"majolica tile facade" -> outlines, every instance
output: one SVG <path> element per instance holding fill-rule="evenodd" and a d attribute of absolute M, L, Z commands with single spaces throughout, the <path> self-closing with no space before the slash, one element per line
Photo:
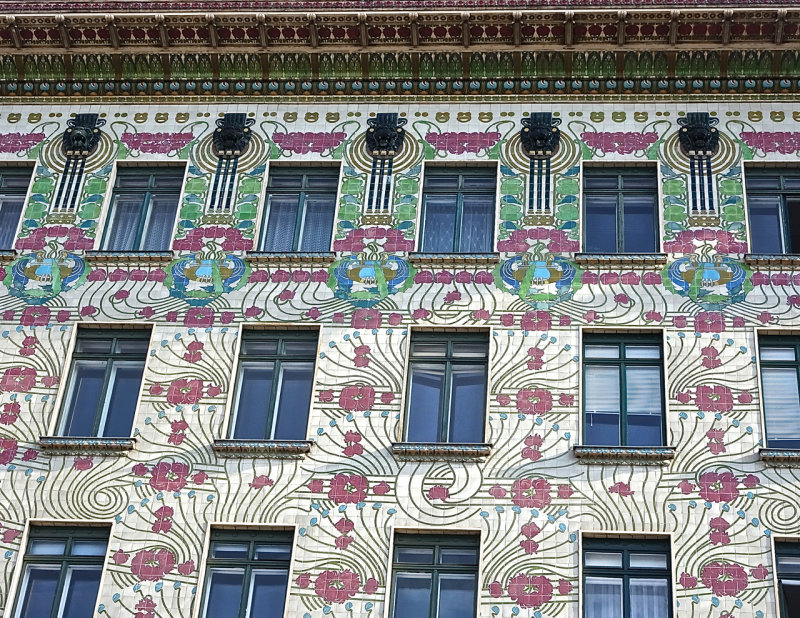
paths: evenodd
<path fill-rule="evenodd" d="M 767 618 L 779 612 L 775 543 L 800 539 L 800 450 L 768 447 L 758 341 L 800 335 L 800 261 L 788 251 L 778 257 L 753 250 L 748 178 L 797 171 L 800 154 L 800 12 L 789 10 L 594 11 L 590 13 L 380 14 L 224 14 L 33 15 L 6 3 L 19 13 L 0 30 L 0 173 L 21 168 L 31 175 L 13 245 L 1 254 L 0 338 L 0 616 L 18 616 L 24 561 L 32 530 L 60 523 L 111 527 L 94 616 L 201 617 L 212 530 L 288 530 L 293 543 L 285 617 L 389 617 L 393 545 L 399 532 L 475 533 L 479 538 L 478 616 L 573 617 L 586 611 L 581 547 L 587 537 L 663 539 L 670 545 L 669 601 L 673 616 Z M 481 442 L 406 443 L 410 338 L 430 332 L 483 334 L 489 343 L 484 438 Z M 583 344 L 588 336 L 616 336 L 647 334 L 663 349 L 664 437 L 659 444 L 596 445 L 587 440 Z M 317 343 L 307 432 L 296 440 L 232 440 L 242 337 L 292 329 L 311 333 Z M 79 331 L 145 327 L 149 341 L 130 437 L 68 437 L 63 426 Z M 422 245 L 423 187 L 429 170 L 490 170 L 497 183 L 488 250 L 468 253 L 429 251 Z M 652 251 L 589 252 L 585 204 L 587 170 L 641 171 L 655 178 L 657 232 Z M 311 251 L 264 251 L 266 195 L 271 174 L 291 168 L 336 174 L 335 214 L 328 246 Z M 168 248 L 142 251 L 106 251 L 113 189 L 122 172 L 178 170 L 179 202 Z"/>

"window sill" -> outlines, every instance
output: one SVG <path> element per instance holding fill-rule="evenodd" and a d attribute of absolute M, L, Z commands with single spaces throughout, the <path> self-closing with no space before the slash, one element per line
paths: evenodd
<path fill-rule="evenodd" d="M 481 461 L 488 457 L 493 445 L 486 443 L 427 443 L 401 442 L 392 444 L 392 454 L 399 459 L 414 461 L 439 461 L 444 459 L 448 460 L 469 461 Z"/>
<path fill-rule="evenodd" d="M 130 264 L 135 265 L 164 264 L 171 262 L 175 256 L 171 250 L 165 251 L 96 251 L 92 250 L 85 253 L 86 260 L 90 263 L 104 265 Z"/>
<path fill-rule="evenodd" d="M 760 460 L 769 465 L 784 467 L 800 467 L 800 449 L 761 448 L 759 451 Z"/>
<path fill-rule="evenodd" d="M 575 457 L 585 464 L 628 463 L 647 465 L 659 465 L 673 459 L 675 455 L 675 447 L 670 446 L 652 447 L 617 447 L 574 445 L 573 450 Z"/>
<path fill-rule="evenodd" d="M 321 265 L 329 265 L 335 260 L 335 254 L 332 252 L 276 252 L 254 251 L 247 251 L 246 256 L 247 260 L 259 264 L 298 264 Z"/>
<path fill-rule="evenodd" d="M 0 250 L 0 264 L 10 264 L 17 256 L 17 252 L 11 248 L 7 250 Z"/>
<path fill-rule="evenodd" d="M 39 440 L 39 447 L 44 452 L 68 454 L 101 454 L 122 456 L 135 447 L 135 438 L 76 437 L 58 436 L 41 436 Z"/>
<path fill-rule="evenodd" d="M 216 454 L 231 458 L 268 458 L 291 459 L 301 459 L 311 451 L 312 442 L 307 440 L 253 440 L 223 439 L 214 441 L 213 449 Z"/>
<path fill-rule="evenodd" d="M 589 253 L 576 253 L 575 258 L 576 265 L 585 266 L 614 267 L 640 268 L 643 267 L 654 267 L 665 266 L 667 259 L 667 255 L 663 253 L 627 253 L 611 254 Z"/>
<path fill-rule="evenodd" d="M 409 261 L 413 264 L 419 266 L 440 266 L 444 264 L 451 265 L 467 266 L 480 265 L 496 265 L 500 260 L 500 254 L 495 252 L 481 253 L 442 253 L 420 252 L 411 252 L 409 255 Z"/>
<path fill-rule="evenodd" d="M 747 265 L 754 266 L 788 266 L 796 268 L 800 265 L 800 254 L 745 254 L 744 261 Z"/>

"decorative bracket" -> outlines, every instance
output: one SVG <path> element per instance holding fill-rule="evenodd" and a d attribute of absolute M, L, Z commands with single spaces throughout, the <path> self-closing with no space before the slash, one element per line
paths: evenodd
<path fill-rule="evenodd" d="M 213 142 L 215 153 L 220 157 L 238 157 L 245 151 L 250 141 L 252 134 L 249 128 L 256 122 L 253 118 L 248 118 L 245 113 L 228 113 L 216 121 L 217 128 L 213 135 Z"/>
<path fill-rule="evenodd" d="M 402 127 L 407 123 L 407 119 L 399 117 L 397 113 L 377 113 L 375 118 L 368 119 L 367 123 L 369 127 L 366 136 L 366 147 L 372 157 L 390 158 L 396 155 L 401 149 L 405 135 L 405 131 Z"/>
<path fill-rule="evenodd" d="M 715 128 L 720 119 L 711 117 L 708 112 L 688 112 L 685 117 L 678 119 L 678 123 L 681 127 L 678 136 L 682 148 L 688 156 L 712 156 L 719 145 L 719 131 Z"/>
<path fill-rule="evenodd" d="M 69 119 L 67 123 L 68 127 L 65 131 L 63 137 L 63 148 L 66 156 L 83 157 L 87 157 L 94 152 L 101 138 L 102 134 L 100 128 L 107 122 L 103 119 L 100 119 L 98 114 L 94 113 L 77 114 L 74 118 Z"/>
<path fill-rule="evenodd" d="M 557 127 L 561 124 L 561 118 L 553 118 L 552 112 L 534 112 L 528 118 L 523 118 L 521 122 L 523 127 L 520 133 L 520 138 L 524 148 L 530 157 L 550 157 L 558 148 L 561 133 Z"/>

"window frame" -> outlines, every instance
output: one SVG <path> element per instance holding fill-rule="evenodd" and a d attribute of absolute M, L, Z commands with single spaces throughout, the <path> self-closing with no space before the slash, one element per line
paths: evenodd
<path fill-rule="evenodd" d="M 628 424 L 626 372 L 624 370 L 628 365 L 641 366 L 660 366 L 661 422 L 662 444 L 647 445 L 647 447 L 667 447 L 666 375 L 663 333 L 611 333 L 584 331 L 581 337 L 581 374 L 582 406 L 581 425 L 583 445 L 604 448 L 627 447 L 627 432 Z M 619 367 L 620 403 L 620 439 L 618 445 L 595 445 L 587 442 L 586 412 L 586 365 L 611 366 Z M 617 359 L 600 358 L 587 358 L 585 351 L 588 338 L 590 345 L 617 345 L 621 353 Z M 626 345 L 648 345 L 658 345 L 660 353 L 659 358 L 627 358 L 624 351 Z"/>
<path fill-rule="evenodd" d="M 121 166 L 117 167 L 114 183 L 111 193 L 107 217 L 105 221 L 101 246 L 103 251 L 140 252 L 169 251 L 172 244 L 175 223 L 178 218 L 181 205 L 180 201 L 186 176 L 186 164 L 171 164 L 170 165 L 141 167 Z M 122 194 L 135 194 L 144 192 L 143 194 L 133 249 L 117 249 L 109 247 L 111 230 L 114 224 L 118 198 Z M 145 238 L 144 234 L 151 215 L 151 207 L 154 195 L 164 196 L 175 195 L 175 215 L 173 219 L 170 240 L 167 247 L 162 249 L 145 249 L 141 247 Z M 126 176 L 139 176 L 147 174 L 148 182 L 146 188 L 123 188 L 119 186 L 120 179 Z M 155 186 L 157 178 L 173 175 L 177 177 L 180 170 L 180 183 L 179 187 L 161 188 Z"/>
<path fill-rule="evenodd" d="M 205 569 L 203 573 L 202 603 L 198 604 L 200 609 L 198 618 L 207 618 L 208 604 L 210 598 L 211 574 L 213 568 L 244 569 L 242 591 L 237 618 L 247 618 L 247 611 L 252 592 L 251 580 L 250 576 L 254 568 L 274 569 L 285 568 L 287 577 L 283 608 L 285 613 L 287 601 L 291 592 L 291 582 L 292 562 L 295 551 L 295 536 L 293 530 L 212 528 L 209 535 L 208 546 L 205 556 Z M 228 543 L 248 543 L 248 558 L 216 558 L 212 557 L 213 547 L 215 542 Z M 290 554 L 287 560 L 255 560 L 254 555 L 256 545 L 288 545 Z"/>
<path fill-rule="evenodd" d="M 780 567 L 780 557 L 787 557 L 800 559 L 800 543 L 793 539 L 791 540 L 776 540 L 774 544 L 774 568 L 775 580 L 777 587 L 777 601 L 779 609 L 779 616 L 785 618 L 789 615 L 786 609 L 786 601 L 783 589 L 782 580 L 783 579 Z M 786 576 L 796 575 L 795 579 L 800 580 L 800 573 L 795 574 L 785 573 Z"/>
<path fill-rule="evenodd" d="M 7 196 L 20 197 L 22 202 L 20 210 L 15 224 L 13 228 L 9 246 L 5 247 L 0 246 L 0 251 L 6 251 L 13 250 L 17 239 L 20 223 L 23 219 L 26 207 L 25 199 L 30 189 L 34 173 L 34 167 L 29 165 L 18 165 L 0 166 L 0 198 L 3 198 Z M 18 178 L 27 178 L 27 184 L 23 188 L 18 188 L 11 190 L 4 186 L 7 177 Z M 0 210 L 2 209 L 2 199 L 0 199 Z"/>
<path fill-rule="evenodd" d="M 147 340 L 148 350 L 152 341 L 152 327 L 126 329 L 114 328 L 82 328 L 78 327 L 69 360 L 69 371 L 65 385 L 64 396 L 59 407 L 60 411 L 59 418 L 56 428 L 57 435 L 72 438 L 93 437 L 104 438 L 100 433 L 100 427 L 105 427 L 108 418 L 107 401 L 110 406 L 108 388 L 115 363 L 109 361 L 141 360 L 143 364 L 143 371 L 137 395 L 137 404 L 131 429 L 132 431 L 147 366 L 149 355 L 147 351 L 143 354 L 123 353 L 114 352 L 117 340 L 122 339 L 134 339 Z M 72 403 L 73 389 L 74 385 L 73 378 L 76 365 L 75 360 L 106 360 L 106 367 L 102 389 L 94 415 L 93 430 L 91 436 L 69 436 L 65 433 L 69 419 L 68 410 Z M 78 352 L 79 341 L 87 339 L 112 339 L 111 352 L 107 354 Z M 120 436 L 107 436 L 108 439 L 120 438 Z"/>
<path fill-rule="evenodd" d="M 497 193 L 498 189 L 497 168 L 493 166 L 458 166 L 426 165 L 424 173 L 420 199 L 421 199 L 419 235 L 420 253 L 454 254 L 469 253 L 461 249 L 464 195 L 491 196 L 493 207 L 491 211 L 492 225 L 488 231 L 488 238 L 489 252 L 494 251 L 495 229 L 497 214 Z M 454 234 L 450 251 L 435 251 L 424 246 L 426 228 L 428 195 L 448 195 L 457 193 L 456 202 L 456 215 L 454 225 Z M 464 177 L 474 175 L 476 171 L 483 172 L 485 177 L 493 180 L 492 191 L 464 188 Z M 428 189 L 427 185 L 429 177 L 447 177 L 457 175 L 459 179 L 457 189 L 448 188 Z"/>
<path fill-rule="evenodd" d="M 624 247 L 625 238 L 624 215 L 624 196 L 653 196 L 653 233 L 654 245 L 652 253 L 659 253 L 661 241 L 659 237 L 660 222 L 659 199 L 659 181 L 658 168 L 653 164 L 639 164 L 634 166 L 612 166 L 584 165 L 582 170 L 581 187 L 581 221 L 583 228 L 582 238 L 584 251 L 591 253 L 596 253 L 588 250 L 587 219 L 588 195 L 616 196 L 616 249 L 615 254 L 634 254 L 643 252 L 636 252 L 626 251 Z M 613 189 L 600 188 L 590 189 L 586 187 L 587 177 L 612 176 L 617 176 L 617 188 Z M 640 188 L 634 188 L 626 189 L 622 180 L 623 176 L 634 176 L 641 177 L 652 176 L 654 184 L 652 189 Z"/>
<path fill-rule="evenodd" d="M 390 592 L 388 602 L 388 618 L 394 618 L 398 575 L 404 573 L 431 573 L 431 600 L 428 611 L 428 618 L 436 618 L 438 611 L 437 585 L 440 573 L 449 574 L 474 574 L 476 579 L 475 594 L 473 600 L 474 616 L 478 617 L 480 592 L 481 538 L 480 532 L 456 533 L 437 533 L 433 534 L 395 531 L 393 537 L 391 564 Z M 462 565 L 440 564 L 438 559 L 442 549 L 476 549 L 476 565 Z M 433 548 L 433 564 L 404 563 L 396 561 L 398 548 Z"/>
<path fill-rule="evenodd" d="M 110 538 L 110 527 L 97 525 L 78 526 L 72 525 L 58 526 L 44 525 L 38 522 L 29 527 L 24 554 L 20 562 L 19 583 L 16 598 L 9 615 L 13 618 L 20 618 L 27 585 L 27 570 L 30 565 L 60 565 L 58 581 L 50 614 L 47 618 L 57 618 L 61 611 L 64 600 L 66 580 L 69 572 L 68 567 L 81 566 L 101 566 L 101 576 L 95 601 L 99 596 Z M 75 541 L 95 540 L 106 539 L 106 548 L 101 555 L 83 556 L 71 556 L 70 553 Z M 49 554 L 34 554 L 30 553 L 31 541 L 52 540 L 65 542 L 64 551 L 61 555 Z"/>
<path fill-rule="evenodd" d="M 310 362 L 312 366 L 312 380 L 309 407 L 306 413 L 306 427 L 304 440 L 308 435 L 308 425 L 313 395 L 317 364 L 317 356 L 319 348 L 319 329 L 274 330 L 262 329 L 243 329 L 240 334 L 240 338 L 235 370 L 235 383 L 233 391 L 232 412 L 226 434 L 229 439 L 239 439 L 234 437 L 237 424 L 242 383 L 241 369 L 243 360 L 257 362 L 275 362 L 269 401 L 265 411 L 268 415 L 266 430 L 266 436 L 260 439 L 240 438 L 245 440 L 282 441 L 286 439 L 271 437 L 274 433 L 277 416 L 277 407 L 280 401 L 277 386 L 280 380 L 280 366 L 283 361 L 296 362 Z M 245 354 L 244 345 L 246 339 L 262 341 L 273 340 L 278 341 L 275 354 Z M 307 356 L 286 356 L 285 350 L 285 341 L 312 341 L 316 344 L 314 353 Z"/>
<path fill-rule="evenodd" d="M 264 207 L 261 219 L 261 228 L 258 235 L 258 250 L 269 253 L 277 251 L 265 248 L 271 210 L 271 194 L 297 194 L 297 211 L 295 218 L 291 253 L 304 252 L 300 247 L 304 230 L 307 210 L 307 196 L 312 195 L 329 195 L 331 190 L 309 188 L 307 180 L 309 176 L 329 174 L 336 182 L 331 208 L 333 213 L 328 245 L 324 251 L 329 251 L 332 241 L 333 232 L 336 225 L 337 199 L 339 193 L 341 181 L 341 167 L 325 165 L 315 166 L 293 166 L 271 165 L 267 176 L 264 197 Z M 271 181 L 276 177 L 300 176 L 300 186 L 271 188 Z"/>
<path fill-rule="evenodd" d="M 445 364 L 445 381 L 444 394 L 439 410 L 440 417 L 439 438 L 438 444 L 469 444 L 462 442 L 454 442 L 449 439 L 452 409 L 452 364 L 484 365 L 484 422 L 481 428 L 481 444 L 486 436 L 486 415 L 487 405 L 485 400 L 489 390 L 489 346 L 491 339 L 490 333 L 484 330 L 468 332 L 409 330 L 408 339 L 408 354 L 404 411 L 403 441 L 408 443 L 408 435 L 412 394 L 413 363 L 430 364 Z M 452 346 L 454 341 L 478 343 L 486 343 L 486 358 L 471 357 L 473 358 L 452 357 Z M 414 356 L 413 351 L 413 344 L 417 342 L 441 342 L 444 339 L 447 343 L 447 351 L 445 356 Z"/>
<path fill-rule="evenodd" d="M 789 224 L 787 198 L 794 195 L 800 203 L 800 188 L 788 190 L 785 186 L 787 177 L 795 178 L 800 184 L 800 167 L 753 167 L 747 166 L 745 174 L 744 191 L 747 202 L 747 220 L 749 239 L 752 247 L 752 226 L 750 218 L 750 196 L 778 196 L 780 200 L 779 212 L 782 250 L 780 253 L 772 253 L 766 255 L 793 255 L 800 254 L 800 247 L 790 247 L 787 251 L 787 244 L 791 246 L 791 228 Z M 748 188 L 749 178 L 774 178 L 778 178 L 781 185 L 779 189 L 752 189 Z M 800 226 L 800 207 L 798 207 L 797 219 Z"/>
<path fill-rule="evenodd" d="M 757 339 L 758 349 L 759 388 L 761 393 L 764 393 L 764 368 L 794 368 L 798 389 L 800 394 L 800 335 L 783 336 L 763 333 L 758 333 Z M 761 353 L 763 348 L 794 348 L 795 361 L 781 360 L 764 360 Z M 800 439 L 797 445 L 792 447 L 775 445 L 771 446 L 769 442 L 768 415 L 765 397 L 761 396 L 761 406 L 763 413 L 763 424 L 765 448 L 787 450 L 800 449 Z"/>
<path fill-rule="evenodd" d="M 621 537 L 587 537 L 583 536 L 580 559 L 581 575 L 581 593 L 582 617 L 586 616 L 587 606 L 586 577 L 614 577 L 623 579 L 623 618 L 630 618 L 630 578 L 641 577 L 666 578 L 668 595 L 667 604 L 669 612 L 667 618 L 674 618 L 674 605 L 672 547 L 671 539 L 667 538 L 662 539 Z M 622 567 L 587 567 L 585 562 L 586 552 L 613 552 L 622 554 Z M 629 567 L 631 553 L 650 554 L 663 554 L 666 558 L 666 569 Z"/>

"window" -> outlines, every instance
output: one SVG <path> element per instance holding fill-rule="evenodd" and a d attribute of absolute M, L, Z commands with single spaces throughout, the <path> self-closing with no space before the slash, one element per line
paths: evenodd
<path fill-rule="evenodd" d="M 644 253 L 657 251 L 657 222 L 656 207 L 658 195 L 656 168 L 584 168 L 584 211 L 585 251 L 595 253 Z"/>
<path fill-rule="evenodd" d="M 478 581 L 479 544 L 477 535 L 424 535 L 396 534 L 395 539 L 392 578 L 391 618 L 468 618 L 476 616 Z"/>
<path fill-rule="evenodd" d="M 31 168 L 6 168 L 0 167 L 0 251 L 13 248 L 15 236 L 31 177 Z"/>
<path fill-rule="evenodd" d="M 309 407 L 310 407 L 315 357 L 317 350 L 317 333 L 313 331 L 245 331 L 242 339 L 237 380 L 237 395 L 231 437 L 235 439 L 261 440 L 265 439 L 288 440 L 302 440 L 306 438 Z"/>
<path fill-rule="evenodd" d="M 118 169 L 116 181 L 112 194 L 111 209 L 103 245 L 105 250 L 116 251 L 162 251 L 170 248 L 174 223 L 184 176 L 184 168 L 182 167 L 160 168 L 122 167 Z"/>
<path fill-rule="evenodd" d="M 207 566 L 203 617 L 208 618 L 244 618 L 258 614 L 259 618 L 283 618 L 292 547 L 291 532 L 227 530 L 213 532 Z"/>
<path fill-rule="evenodd" d="M 406 441 L 432 443 L 438 442 L 481 443 L 484 435 L 487 377 L 488 338 L 486 334 L 477 335 L 462 333 L 421 333 L 412 335 L 409 367 Z"/>
<path fill-rule="evenodd" d="M 261 246 L 262 250 L 270 252 L 325 252 L 330 251 L 339 175 L 339 168 L 288 168 L 274 167 L 270 170 Z"/>
<path fill-rule="evenodd" d="M 481 168 L 463 169 L 430 167 L 426 169 L 423 183 L 422 238 L 421 251 L 440 253 L 476 253 L 492 251 L 496 196 L 496 170 L 492 168 Z"/>
<path fill-rule="evenodd" d="M 794 338 L 761 337 L 759 341 L 762 388 L 762 395 L 765 415 L 767 439 L 767 448 L 781 448 L 800 449 L 800 391 L 798 387 L 800 380 L 800 337 Z"/>
<path fill-rule="evenodd" d="M 130 437 L 151 333 L 141 330 L 125 330 L 115 331 L 95 329 L 81 329 L 78 333 L 65 402 L 65 413 L 60 429 L 60 435 L 73 436 Z"/>
<path fill-rule="evenodd" d="M 104 560 L 108 542 L 108 532 L 107 528 L 34 526 L 30 530 L 27 552 L 24 557 L 22 581 L 17 608 L 13 618 L 86 618 L 94 615 Z"/>
<path fill-rule="evenodd" d="M 746 185 L 751 237 L 751 249 L 752 253 L 771 254 L 800 253 L 800 171 L 786 170 L 782 172 L 774 170 L 748 168 L 746 176 Z"/>
<path fill-rule="evenodd" d="M 621 337 L 587 334 L 584 338 L 584 441 L 586 445 L 601 446 L 663 446 L 665 433 L 663 406 L 663 370 L 661 344 L 657 336 L 630 335 Z"/>
<path fill-rule="evenodd" d="M 800 618 L 800 544 L 793 542 L 775 542 L 777 574 L 779 589 L 780 618 Z"/>
<path fill-rule="evenodd" d="M 665 541 L 648 540 L 628 541 L 617 539 L 599 539 L 585 538 L 583 544 L 584 612 L 584 618 L 668 618 L 672 616 L 669 543 Z"/>

